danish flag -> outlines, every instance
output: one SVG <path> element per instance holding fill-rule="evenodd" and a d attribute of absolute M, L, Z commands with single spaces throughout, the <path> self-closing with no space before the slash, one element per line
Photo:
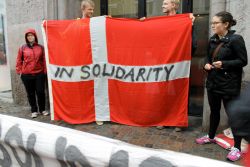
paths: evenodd
<path fill-rule="evenodd" d="M 95 121 L 110 121 L 122 124 L 137 126 L 156 126 L 160 125 L 169 126 L 188 126 L 188 120 L 187 112 L 188 108 L 188 95 L 191 54 L 191 38 L 192 24 L 189 14 L 179 14 L 174 16 L 165 16 L 149 18 L 143 21 L 132 19 L 110 18 L 102 16 L 89 19 L 50 21 L 43 21 L 43 31 L 48 73 L 51 115 L 51 120 L 63 120 L 69 123 L 74 124 L 87 123 Z"/>

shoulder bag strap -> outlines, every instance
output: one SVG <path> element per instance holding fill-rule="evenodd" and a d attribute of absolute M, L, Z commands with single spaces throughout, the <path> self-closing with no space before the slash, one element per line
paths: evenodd
<path fill-rule="evenodd" d="M 219 51 L 219 50 L 223 45 L 225 43 L 221 42 L 216 48 L 213 53 L 212 56 L 212 60 L 214 60 L 214 59 L 217 55 Z"/>

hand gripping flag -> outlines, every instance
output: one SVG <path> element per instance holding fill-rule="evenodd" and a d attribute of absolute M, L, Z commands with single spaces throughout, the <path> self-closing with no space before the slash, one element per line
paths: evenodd
<path fill-rule="evenodd" d="M 180 15 L 150 18 L 143 21 L 132 19 L 123 19 L 100 17 L 95 17 L 90 19 L 49 21 L 43 21 L 43 27 L 48 74 L 51 114 L 52 120 L 63 120 L 72 124 L 87 123 L 95 121 L 110 121 L 128 125 L 141 126 L 155 126 L 159 125 L 172 126 L 187 126 L 188 122 L 187 115 L 190 65 L 191 53 L 191 34 L 192 24 L 188 14 L 178 14 Z"/>

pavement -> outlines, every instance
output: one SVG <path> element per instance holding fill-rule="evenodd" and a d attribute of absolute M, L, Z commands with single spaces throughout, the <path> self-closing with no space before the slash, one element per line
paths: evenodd
<path fill-rule="evenodd" d="M 232 163 L 226 160 L 226 156 L 228 151 L 215 144 L 199 145 L 194 142 L 196 138 L 201 136 L 205 134 L 205 132 L 202 132 L 202 117 L 197 117 L 189 116 L 189 127 L 181 132 L 175 132 L 173 127 L 164 128 L 163 130 L 159 130 L 154 127 L 136 127 L 124 125 L 119 124 L 110 122 L 105 122 L 103 126 L 99 126 L 95 123 L 74 125 L 68 124 L 62 121 L 51 121 L 49 116 L 41 116 L 40 114 L 38 118 L 32 119 L 30 116 L 30 108 L 26 106 L 21 106 L 14 104 L 11 95 L 11 90 L 6 92 L 0 92 L 0 114 L 3 114 L 16 117 L 28 119 L 37 121 L 56 125 L 71 128 L 77 130 L 99 135 L 104 136 L 110 138 L 117 139 L 128 143 L 144 147 L 152 148 L 157 149 L 163 149 L 175 151 L 190 154 L 213 159 L 227 162 Z M 242 165 L 242 160 L 238 161 L 232 164 Z"/>

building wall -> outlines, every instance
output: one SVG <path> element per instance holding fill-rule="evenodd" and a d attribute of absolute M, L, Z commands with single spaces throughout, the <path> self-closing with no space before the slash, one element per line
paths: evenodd
<path fill-rule="evenodd" d="M 8 58 L 6 63 L 6 55 L 4 52 L 4 36 L 5 38 L 7 33 L 5 33 L 6 26 L 5 21 L 6 21 L 5 12 L 6 14 L 5 5 L 5 1 L 0 1 L 0 36 L 0 59 L 3 59 L 1 60 L 0 61 L 0 92 L 5 91 L 11 90 L 11 86 L 9 65 L 8 60 L 9 60 Z"/>
<path fill-rule="evenodd" d="M 210 20 L 217 13 L 221 11 L 226 11 L 230 12 L 237 21 L 237 25 L 231 28 L 237 31 L 236 32 L 236 33 L 241 34 L 244 38 L 247 49 L 248 55 L 248 60 L 250 60 L 250 8 L 250 1 L 248 0 L 210 0 Z M 204 98 L 203 115 L 203 131 L 207 131 L 209 127 L 209 120 L 210 110 L 207 98 L 206 90 L 205 92 Z M 250 84 L 250 65 L 247 65 L 244 69 L 244 74 L 242 86 L 244 90 L 244 88 L 246 84 Z M 224 110 L 224 108 L 221 113 L 221 119 L 219 129 L 223 129 L 227 127 L 228 125 L 227 116 Z M 210 30 L 210 35 L 212 35 L 212 33 Z"/>
<path fill-rule="evenodd" d="M 21 82 L 20 77 L 16 74 L 15 69 L 16 57 L 18 50 L 21 45 L 25 43 L 24 37 L 24 33 L 27 28 L 33 28 L 37 30 L 38 37 L 39 43 L 43 43 L 41 33 L 41 25 L 43 18 L 47 17 L 46 10 L 47 6 L 46 5 L 46 1 L 42 0 L 21 0 L 23 1 L 17 0 L 5 0 L 6 4 L 7 26 L 7 34 L 8 42 L 7 44 L 8 56 L 10 67 L 11 79 L 14 102 L 18 104 L 27 104 L 27 100 L 26 95 L 23 84 Z"/>

